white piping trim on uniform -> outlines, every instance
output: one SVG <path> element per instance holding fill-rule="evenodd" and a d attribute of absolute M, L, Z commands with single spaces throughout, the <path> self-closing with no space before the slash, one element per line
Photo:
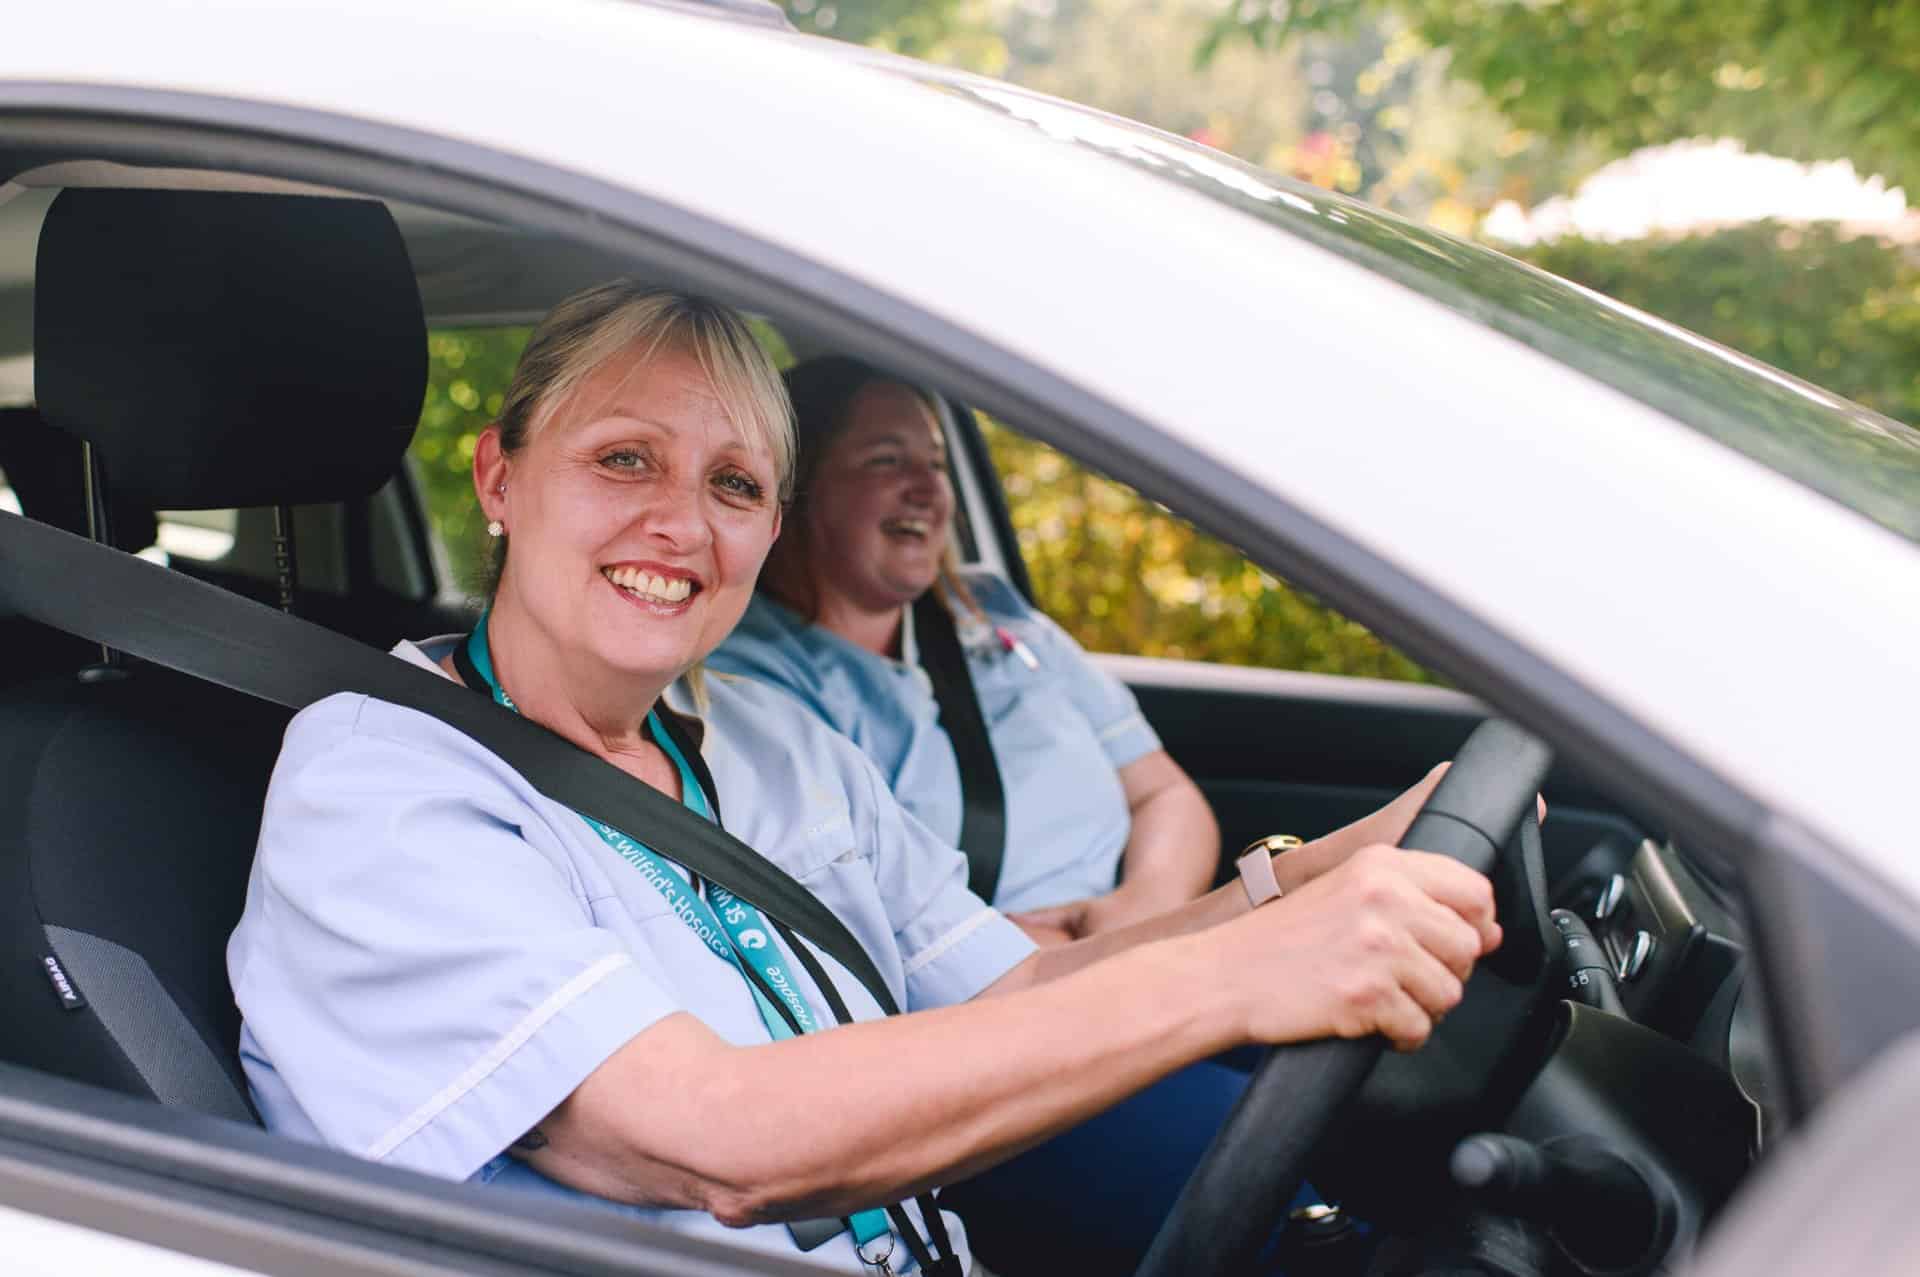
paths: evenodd
<path fill-rule="evenodd" d="M 990 907 L 985 907 L 964 920 L 917 954 L 905 964 L 903 974 L 909 977 L 949 951 L 996 915 L 996 911 Z"/>
<path fill-rule="evenodd" d="M 608 954 L 569 980 L 530 1012 L 463 1073 L 370 1146 L 363 1155 L 370 1160 L 382 1161 L 495 1071 L 552 1018 L 615 971 L 632 963 L 629 953 Z"/>
<path fill-rule="evenodd" d="M 1147 727 L 1142 715 L 1136 713 L 1128 715 L 1103 729 L 1098 733 L 1098 738 L 1103 744 L 1135 729 Z"/>

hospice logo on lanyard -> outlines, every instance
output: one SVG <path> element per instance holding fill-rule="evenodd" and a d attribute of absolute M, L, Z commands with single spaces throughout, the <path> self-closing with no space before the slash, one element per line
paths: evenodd
<path fill-rule="evenodd" d="M 795 1036 L 793 1029 L 748 973 L 749 963 L 786 1007 L 802 1034 L 817 1030 L 817 1021 L 790 976 L 767 921 L 757 908 L 715 884 L 708 884 L 706 900 L 677 869 L 663 863 L 649 848 L 610 826 L 583 815 L 581 819 L 661 894 L 674 914 L 717 956 L 735 967 L 746 981 L 769 1035 L 777 1041 Z M 647 724 L 650 736 L 676 764 L 681 780 L 684 804 L 707 820 L 715 818 L 705 793 L 687 761 L 658 720 L 656 711 L 650 711 Z M 859 1258 L 882 1274 L 890 1272 L 891 1242 L 870 1258 L 868 1244 L 890 1236 L 885 1212 L 871 1209 L 848 1218 Z M 467 656 L 490 691 L 495 702 L 517 714 L 517 707 L 494 675 L 487 638 L 487 621 L 484 616 L 468 639 Z"/>

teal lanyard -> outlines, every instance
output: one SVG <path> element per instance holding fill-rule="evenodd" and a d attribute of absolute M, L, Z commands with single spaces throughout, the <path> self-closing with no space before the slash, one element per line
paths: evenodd
<path fill-rule="evenodd" d="M 767 921 L 757 908 L 715 884 L 708 883 L 705 900 L 679 869 L 663 862 L 653 850 L 608 825 L 583 815 L 581 819 L 665 898 L 669 908 L 715 955 L 733 966 L 747 983 L 763 1022 L 775 1042 L 796 1036 L 792 1025 L 768 999 L 750 971 L 756 972 L 783 1004 L 801 1033 L 816 1031 L 817 1022 L 786 967 Z M 687 760 L 657 719 L 657 708 L 647 718 L 647 732 L 677 766 L 685 805 L 707 820 L 714 820 L 711 804 Z M 467 656 L 498 704 L 516 713 L 520 712 L 493 672 L 487 635 L 488 619 L 484 614 L 467 641 Z M 848 1218 L 857 1248 L 888 1233 L 889 1227 L 884 1210 L 868 1210 Z"/>

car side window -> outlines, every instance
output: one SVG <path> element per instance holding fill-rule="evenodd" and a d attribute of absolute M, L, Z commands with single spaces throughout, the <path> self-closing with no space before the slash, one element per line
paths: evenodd
<path fill-rule="evenodd" d="M 429 374 L 420 423 L 408 453 L 440 571 L 443 602 L 478 599 L 485 593 L 487 568 L 484 524 L 472 482 L 472 461 L 479 434 L 499 415 L 515 364 L 532 330 L 526 325 L 481 328 L 435 329 L 428 334 Z"/>
<path fill-rule="evenodd" d="M 1258 567 L 1229 545 L 1202 532 L 1139 493 L 982 414 L 982 426 L 1039 606 L 1091 651 L 1432 683 L 1436 678 L 1367 629 Z"/>

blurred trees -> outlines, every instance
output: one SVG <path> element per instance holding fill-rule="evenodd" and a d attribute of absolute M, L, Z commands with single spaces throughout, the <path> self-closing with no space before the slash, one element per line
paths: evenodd
<path fill-rule="evenodd" d="M 1430 675 L 1367 630 L 1266 573 L 1236 551 L 1123 485 L 1092 473 L 1046 446 L 989 421 L 986 439 L 1004 486 L 1021 550 L 1040 606 L 1090 650 L 1414 681 L 1431 681 Z"/>
<path fill-rule="evenodd" d="M 1479 86 L 1513 125 L 1563 142 L 1581 138 L 1619 155 L 1646 145 L 1699 136 L 1736 136 L 1753 149 L 1807 161 L 1847 158 L 1859 169 L 1920 190 L 1920 56 L 1920 5 L 1908 0 L 1453 0 L 1239 0 L 1221 15 L 1201 55 L 1240 39 L 1277 48 L 1301 34 L 1343 29 L 1392 14 L 1433 48 L 1445 50 L 1455 74 Z"/>
<path fill-rule="evenodd" d="M 490 329 L 436 330 L 429 334 L 429 378 L 420 423 L 409 451 L 432 531 L 446 550 L 451 585 L 477 596 L 484 587 L 486 543 L 484 523 L 472 481 L 472 462 L 479 433 L 497 416 L 516 361 L 530 331 L 522 326 Z"/>
<path fill-rule="evenodd" d="M 1920 255 L 1869 235 L 1850 235 L 1831 224 L 1789 225 L 1764 220 L 1693 235 L 1613 243 L 1568 237 L 1522 250 L 1520 255 L 1547 270 L 1659 316 L 1891 416 L 1920 427 Z"/>

